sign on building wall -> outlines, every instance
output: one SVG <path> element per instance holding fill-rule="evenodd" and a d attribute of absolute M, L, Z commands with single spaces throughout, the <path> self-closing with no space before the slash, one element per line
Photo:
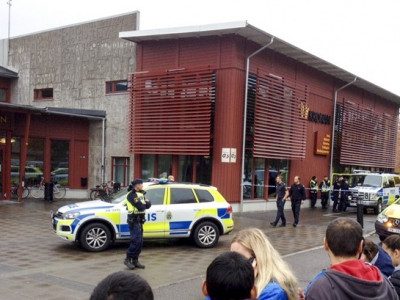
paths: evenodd
<path fill-rule="evenodd" d="M 236 148 L 222 148 L 221 161 L 221 162 L 226 163 L 236 163 L 236 152 L 237 154 Z"/>
<path fill-rule="evenodd" d="M 331 135 L 329 134 L 323 134 L 318 131 L 315 132 L 315 137 L 314 141 L 315 145 L 315 155 L 320 155 L 325 156 L 329 155 L 330 151 L 331 143 Z"/>

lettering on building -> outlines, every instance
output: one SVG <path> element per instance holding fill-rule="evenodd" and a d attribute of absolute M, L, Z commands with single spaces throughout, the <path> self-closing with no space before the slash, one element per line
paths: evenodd
<path fill-rule="evenodd" d="M 311 111 L 307 104 L 308 103 L 302 102 L 300 105 L 300 116 L 302 119 L 306 119 L 312 122 L 321 124 L 330 125 L 331 121 L 331 116 L 313 111 Z"/>
<path fill-rule="evenodd" d="M 319 155 L 326 156 L 330 154 L 331 140 L 331 135 L 327 133 L 327 134 L 324 135 L 317 131 L 316 133 L 315 131 L 315 140 L 314 138 L 315 145 L 315 152 L 314 150 L 315 155 Z"/>

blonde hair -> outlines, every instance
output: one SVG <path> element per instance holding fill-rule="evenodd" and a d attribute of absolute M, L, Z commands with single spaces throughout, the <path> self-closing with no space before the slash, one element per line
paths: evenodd
<path fill-rule="evenodd" d="M 271 282 L 276 282 L 283 288 L 289 300 L 293 300 L 298 299 L 298 287 L 297 280 L 287 264 L 282 258 L 276 249 L 272 245 L 264 233 L 259 228 L 250 228 L 239 231 L 234 237 L 231 243 L 240 243 L 252 256 L 256 257 L 256 261 L 257 275 L 255 279 L 255 284 L 257 288 L 258 296 L 259 296 L 265 287 Z"/>

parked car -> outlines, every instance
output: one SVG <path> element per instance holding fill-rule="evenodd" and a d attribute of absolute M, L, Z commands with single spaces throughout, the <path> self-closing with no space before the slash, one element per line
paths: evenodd
<path fill-rule="evenodd" d="M 379 214 L 375 223 L 375 228 L 380 240 L 382 241 L 388 236 L 392 234 L 400 234 L 400 200 L 398 199 Z"/>
<path fill-rule="evenodd" d="M 198 247 L 209 248 L 216 246 L 220 235 L 227 234 L 233 230 L 234 224 L 232 216 L 232 208 L 215 187 L 198 184 L 188 184 L 164 182 L 145 186 L 146 196 L 152 203 L 151 209 L 146 210 L 146 221 L 144 225 L 144 238 L 191 238 Z M 54 232 L 60 237 L 68 241 L 80 243 L 83 248 L 89 251 L 101 251 L 107 249 L 110 243 L 120 240 L 129 240 L 130 235 L 127 220 L 127 207 L 126 202 L 127 190 L 125 189 L 119 192 L 111 203 L 100 200 L 70 204 L 59 208 L 57 212 L 51 214 Z"/>

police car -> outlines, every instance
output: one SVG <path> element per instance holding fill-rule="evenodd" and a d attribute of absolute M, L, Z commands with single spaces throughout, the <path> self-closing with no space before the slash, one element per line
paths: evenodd
<path fill-rule="evenodd" d="M 210 248 L 216 246 L 220 235 L 230 233 L 233 229 L 232 208 L 215 187 L 198 184 L 168 183 L 145 185 L 146 197 L 151 200 L 152 205 L 150 209 L 146 210 L 146 221 L 144 225 L 144 238 L 191 238 L 199 248 Z M 127 189 L 120 191 L 111 203 L 100 200 L 90 201 L 71 204 L 59 208 L 57 212 L 51 214 L 54 232 L 60 237 L 68 241 L 79 243 L 86 250 L 95 252 L 102 251 L 109 247 L 110 243 L 120 240 L 129 240 L 130 236 L 129 227 L 127 223 L 127 208 L 126 201 Z"/>
<path fill-rule="evenodd" d="M 400 198 L 393 203 L 393 204 L 389 206 L 378 215 L 375 224 L 376 232 L 382 242 L 387 236 L 394 234 L 400 234 Z"/>

